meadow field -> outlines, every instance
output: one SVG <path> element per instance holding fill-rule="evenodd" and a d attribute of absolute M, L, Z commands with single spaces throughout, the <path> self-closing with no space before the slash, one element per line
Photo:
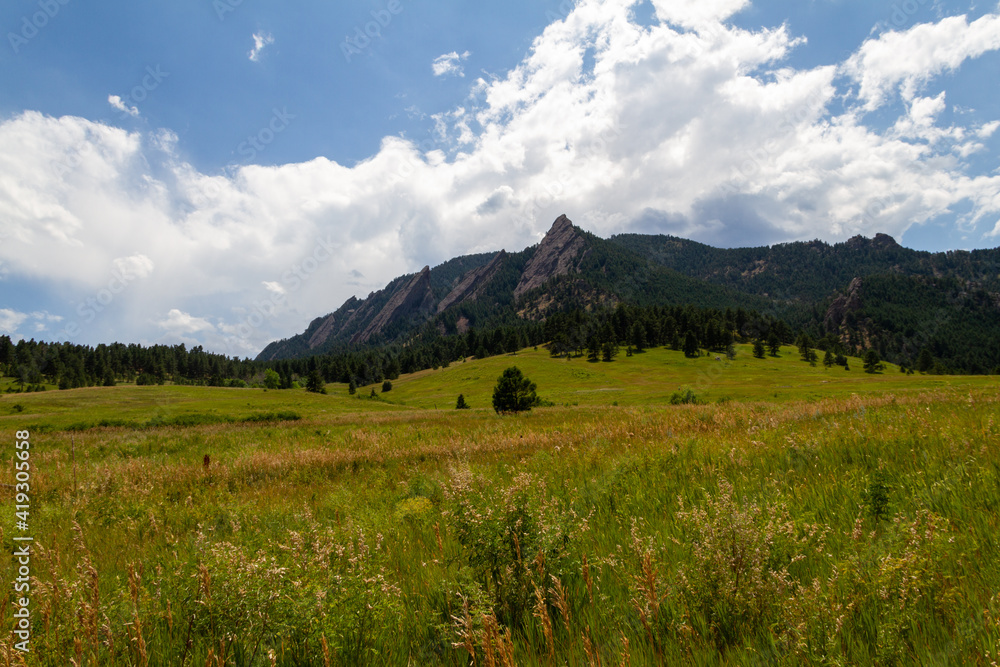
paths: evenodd
<path fill-rule="evenodd" d="M 742 345 L 732 362 L 659 349 L 605 363 L 550 358 L 544 349 L 461 363 L 397 379 L 390 390 L 327 385 L 328 395 L 286 390 L 129 386 L 1 395 L 2 454 L 0 535 L 9 550 L 15 536 L 32 536 L 30 593 L 14 593 L 19 561 L 0 558 L 7 594 L 0 599 L 0 665 L 150 666 L 393 665 L 817 665 L 997 664 L 1000 647 L 1000 378 L 908 375 L 891 366 L 872 376 L 853 358 L 849 370 L 808 366 L 792 352 L 759 361 Z M 492 388 L 503 369 L 516 365 L 535 383 L 545 404 L 524 415 L 497 416 L 489 405 Z M 30 493 L 16 498 L 17 440 L 30 433 Z M 30 654 L 15 650 L 18 598 L 30 598 Z M 17 528 L 16 504 L 30 503 L 27 531 Z M 670 404 L 675 394 L 696 396 L 695 404 Z M 454 410 L 460 392 L 473 409 Z"/>

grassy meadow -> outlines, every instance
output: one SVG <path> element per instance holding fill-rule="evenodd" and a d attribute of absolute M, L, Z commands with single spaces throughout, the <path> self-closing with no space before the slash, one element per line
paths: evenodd
<path fill-rule="evenodd" d="M 1000 650 L 1000 397 L 997 378 L 905 375 L 893 367 L 869 376 L 853 358 L 850 369 L 811 367 L 791 353 L 758 361 L 742 346 L 732 362 L 659 349 L 605 363 L 551 359 L 543 349 L 464 363 L 399 378 L 388 393 L 365 386 L 352 398 L 341 385 L 328 385 L 328 396 L 292 390 L 125 386 L 1 396 L 0 431 L 4 436 L 0 534 L 8 547 L 15 535 L 15 432 L 31 430 L 31 653 L 15 652 L 13 588 L 0 601 L 0 665 L 268 666 L 273 665 L 523 665 L 996 664 Z M 496 377 L 511 364 L 521 368 L 551 406 L 500 418 L 488 407 Z M 701 404 L 670 405 L 671 396 L 691 388 Z M 1 559 L 4 582 L 16 580 L 16 561 Z M 474 409 L 453 410 L 459 392 Z"/>

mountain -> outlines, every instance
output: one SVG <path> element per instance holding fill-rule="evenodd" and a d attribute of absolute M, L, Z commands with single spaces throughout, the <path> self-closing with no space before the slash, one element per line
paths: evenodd
<path fill-rule="evenodd" d="M 755 248 L 721 249 L 675 237 L 627 234 L 604 239 L 578 228 L 564 215 L 557 218 L 540 244 L 518 252 L 500 252 L 465 256 L 398 278 L 363 300 L 353 297 L 331 314 L 315 319 L 302 334 L 270 344 L 257 358 L 262 361 L 298 358 L 405 342 L 432 331 L 441 336 L 542 323 L 560 312 L 610 310 L 623 303 L 636 307 L 694 306 L 722 310 L 754 311 L 775 319 L 853 353 L 874 347 L 886 358 L 912 362 L 926 347 L 934 357 L 966 371 L 981 372 L 1000 362 L 1000 249 L 932 254 L 906 249 L 882 233 L 871 239 L 858 236 L 843 243 L 800 242 Z M 737 331 L 744 338 L 753 333 Z"/>
<path fill-rule="evenodd" d="M 557 218 L 540 244 L 517 253 L 498 252 L 457 258 L 432 269 L 426 266 L 420 273 L 401 276 L 363 300 L 353 297 L 332 313 L 314 320 L 302 334 L 269 344 L 256 359 L 267 361 L 326 353 L 352 345 L 379 344 L 401 340 L 432 320 L 446 333 L 465 331 L 471 326 L 492 326 L 521 319 L 540 321 L 553 311 L 614 305 L 622 301 L 642 303 L 672 304 L 695 303 L 706 306 L 723 307 L 747 301 L 731 290 L 682 275 L 636 253 L 581 230 L 564 215 Z M 766 299 L 749 299 L 754 305 L 767 306 Z"/>

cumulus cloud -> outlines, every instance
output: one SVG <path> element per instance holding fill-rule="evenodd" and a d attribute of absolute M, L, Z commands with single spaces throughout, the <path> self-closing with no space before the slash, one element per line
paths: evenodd
<path fill-rule="evenodd" d="M 720 22 L 724 21 L 750 4 L 749 0 L 652 0 L 657 15 L 662 21 L 680 26 L 697 30 L 718 29 Z"/>
<path fill-rule="evenodd" d="M 438 77 L 448 75 L 452 75 L 464 77 L 464 70 L 462 64 L 471 54 L 468 50 L 461 54 L 454 51 L 453 52 L 439 56 L 432 62 L 432 69 L 434 76 Z"/>
<path fill-rule="evenodd" d="M 53 314 L 46 311 L 36 311 L 29 313 L 24 313 L 3 307 L 0 311 L 0 333 L 10 335 L 16 340 L 20 340 L 23 336 L 18 332 L 27 324 L 29 327 L 28 331 L 33 334 L 51 332 L 50 325 L 57 325 L 65 319 L 61 316 Z"/>
<path fill-rule="evenodd" d="M 115 109 L 133 117 L 137 117 L 139 115 L 139 111 L 137 107 L 127 105 L 119 95 L 109 95 L 108 100 L 109 104 Z"/>
<path fill-rule="evenodd" d="M 912 100 L 929 80 L 942 74 L 957 69 L 964 61 L 1000 49 L 1000 14 L 988 14 L 969 24 L 966 16 L 947 17 L 938 22 L 917 25 L 904 32 L 890 31 L 868 40 L 844 65 L 844 71 L 859 84 L 859 95 L 868 110 L 873 110 L 885 103 L 897 89 L 904 99 Z"/>
<path fill-rule="evenodd" d="M 27 314 L 18 312 L 11 309 L 0 309 L 0 332 L 7 334 L 15 333 L 22 323 L 28 318 Z"/>
<path fill-rule="evenodd" d="M 143 279 L 149 277 L 153 272 L 155 265 L 151 259 L 144 254 L 138 253 L 128 257 L 113 259 L 112 264 L 117 271 L 125 280 L 138 279 Z"/>
<path fill-rule="evenodd" d="M 993 224 L 1000 211 L 1000 172 L 972 172 L 965 159 L 999 127 L 993 121 L 964 126 L 959 115 L 944 123 L 947 95 L 921 92 L 934 78 L 942 78 L 970 57 L 989 57 L 991 15 L 970 23 L 961 17 L 871 38 L 848 61 L 795 69 L 788 58 L 804 41 L 784 26 L 749 31 L 726 22 L 746 1 L 654 1 L 659 21 L 648 27 L 634 23 L 631 0 L 580 0 L 567 16 L 545 28 L 521 63 L 494 81 L 476 80 L 462 106 L 436 115 L 440 144 L 430 152 L 400 137 L 385 137 L 377 153 L 350 168 L 325 158 L 271 167 L 245 165 L 226 175 L 202 173 L 179 157 L 176 134 L 130 132 L 77 117 L 52 118 L 31 111 L 0 122 L 0 224 L 7 237 L 0 246 L 2 269 L 22 280 L 61 286 L 76 304 L 103 294 L 122 267 L 151 279 L 131 281 L 97 316 L 90 330 L 129 340 L 194 342 L 224 353 L 253 356 L 271 340 L 291 336 L 353 295 L 363 297 L 396 276 L 459 254 L 521 248 L 536 242 L 561 212 L 599 236 L 631 230 L 682 235 L 715 244 L 742 245 L 887 232 L 898 237 L 914 224 L 950 219 L 967 229 Z M 869 106 L 899 95 L 903 102 L 899 116 L 878 128 L 865 124 Z M 922 67 L 889 63 L 879 55 L 888 40 L 901 39 Z M 8 312 L 0 321 L 12 327 L 29 325 Z"/>
<path fill-rule="evenodd" d="M 205 319 L 193 316 L 178 309 L 171 309 L 167 315 L 166 319 L 158 322 L 158 325 L 169 333 L 174 334 L 191 334 L 206 331 L 214 331 L 215 327 Z"/>
<path fill-rule="evenodd" d="M 248 54 L 249 61 L 258 62 L 262 52 L 266 47 L 274 43 L 274 39 L 271 34 L 262 31 L 253 34 L 254 47 Z"/>

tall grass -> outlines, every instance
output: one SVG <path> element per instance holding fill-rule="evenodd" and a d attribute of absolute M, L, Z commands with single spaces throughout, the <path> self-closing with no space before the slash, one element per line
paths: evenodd
<path fill-rule="evenodd" d="M 33 446 L 33 529 L 37 543 L 31 594 L 33 649 L 27 656 L 13 651 L 9 634 L 0 637 L 1 664 L 50 665 L 318 665 L 973 664 L 990 665 L 1000 650 L 1000 429 L 997 391 L 988 387 L 790 401 L 624 408 L 549 408 L 511 419 L 481 411 L 387 411 L 307 415 L 299 421 L 100 428 L 39 434 Z M 13 501 L 7 497 L 0 531 L 13 525 Z M 14 625 L 9 595 L 0 610 L 4 628 Z M 14 574 L 6 558 L 0 567 L 7 582 Z"/>

